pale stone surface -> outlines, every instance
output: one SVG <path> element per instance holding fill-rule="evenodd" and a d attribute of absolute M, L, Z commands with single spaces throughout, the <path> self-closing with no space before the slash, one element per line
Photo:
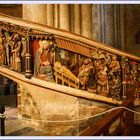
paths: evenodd
<path fill-rule="evenodd" d="M 25 19 L 35 22 L 39 23 L 46 24 L 46 5 L 44 4 L 23 4 L 22 8 L 23 10 L 22 9 L 23 13 L 23 19 Z"/>
<path fill-rule="evenodd" d="M 89 4 L 82 4 L 81 7 L 81 23 L 82 35 L 86 37 L 91 38 L 92 34 L 92 6 Z"/>
<path fill-rule="evenodd" d="M 43 131 L 43 133 L 47 132 L 51 132 L 50 136 L 51 135 L 70 135 L 68 136 L 74 135 L 72 136 L 79 135 L 85 129 L 91 125 L 96 121 L 102 117 L 102 115 L 98 117 L 92 118 L 90 118 L 92 116 L 99 113 L 104 111 L 112 107 L 104 103 L 99 103 L 95 101 L 80 98 L 72 96 L 71 96 L 47 89 L 39 88 L 40 89 L 36 94 L 36 90 L 35 92 L 33 87 L 32 90 L 28 89 L 28 93 L 26 89 L 20 89 L 21 93 L 21 106 L 21 113 L 23 118 L 26 118 L 30 120 L 25 123 L 38 131 L 39 130 Z M 81 120 L 73 121 L 76 119 L 83 119 Z M 89 117 L 89 119 L 84 118 Z M 41 120 L 39 121 L 34 121 L 36 120 Z"/>
<path fill-rule="evenodd" d="M 54 4 L 54 26 L 55 28 L 59 28 L 59 4 Z"/>
<path fill-rule="evenodd" d="M 54 5 L 52 4 L 48 4 L 46 5 L 47 7 L 47 25 L 53 27 L 54 25 Z"/>
<path fill-rule="evenodd" d="M 62 29 L 67 30 L 65 31 L 70 31 L 70 23 L 69 18 L 70 20 L 69 13 L 69 5 L 67 4 L 60 4 L 59 7 L 60 14 L 59 12 L 60 15 L 59 18 L 60 23 L 59 28 Z"/>
<path fill-rule="evenodd" d="M 80 12 L 81 14 L 80 9 L 80 5 L 78 4 L 74 4 L 74 33 L 79 34 L 81 34 L 81 25 Z"/>

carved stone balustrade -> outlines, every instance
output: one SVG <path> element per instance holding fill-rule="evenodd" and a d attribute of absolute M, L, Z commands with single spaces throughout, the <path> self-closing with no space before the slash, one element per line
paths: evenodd
<path fill-rule="evenodd" d="M 62 31 L 56 29 L 56 33 L 52 31 L 50 27 L 41 27 L 45 29 L 49 28 L 50 32 L 40 30 L 31 26 L 26 22 L 21 26 L 22 23 L 14 23 L 2 20 L 0 23 L 0 32 L 1 43 L 0 64 L 12 70 L 22 73 L 24 73 L 26 78 L 31 78 L 33 74 L 33 76 L 46 81 L 55 82 L 62 85 L 80 89 L 88 91 L 90 93 L 96 94 L 108 97 L 113 99 L 122 100 L 126 93 L 126 84 L 133 84 L 139 81 L 138 66 L 139 62 L 139 58 L 112 48 L 109 46 L 99 43 L 93 41 L 85 38 L 86 42 L 82 41 L 80 36 L 72 37 L 70 33 L 66 33 Z M 80 39 L 78 42 L 78 37 Z"/>
<path fill-rule="evenodd" d="M 27 116 L 32 119 L 38 119 L 48 121 L 56 118 L 60 120 L 63 118 L 68 120 L 77 119 L 99 113 L 115 106 L 122 105 L 122 100 L 126 98 L 127 92 L 133 88 L 133 93 L 134 95 L 138 96 L 138 91 L 140 83 L 140 58 L 126 52 L 116 49 L 112 47 L 72 33 L 43 25 L 19 19 L 0 14 L 0 74 L 18 83 L 19 87 L 18 102 L 19 114 L 23 117 Z M 80 126 L 89 124 L 90 119 L 85 122 L 79 122 L 72 124 L 74 129 L 76 127 L 75 135 L 78 135 Z M 45 128 L 49 130 L 48 124 L 44 125 Z M 130 86 L 133 87 L 130 89 L 126 87 Z M 66 125 L 66 130 L 70 127 Z M 37 124 L 41 127 L 44 126 L 42 125 Z M 54 124 L 54 131 L 56 127 Z"/>

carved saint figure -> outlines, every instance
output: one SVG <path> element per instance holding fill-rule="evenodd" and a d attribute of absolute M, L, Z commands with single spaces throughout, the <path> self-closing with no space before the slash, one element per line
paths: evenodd
<path fill-rule="evenodd" d="M 98 59 L 100 60 L 97 60 L 94 62 L 96 67 L 96 72 L 97 72 L 96 76 L 97 84 L 97 93 L 101 95 L 108 96 L 109 88 L 108 83 L 108 79 L 107 70 L 108 70 L 105 64 L 105 61 L 102 59 Z"/>
<path fill-rule="evenodd" d="M 15 70 L 20 72 L 21 70 L 21 62 L 20 55 L 21 45 L 20 36 L 17 34 L 16 33 L 13 37 L 12 41 L 14 42 L 14 46 L 13 47 L 11 50 L 11 59 L 10 57 L 11 61 L 10 59 L 11 62 L 10 69 Z"/>
<path fill-rule="evenodd" d="M 50 42 L 46 40 L 41 40 L 39 41 L 40 47 L 36 52 L 35 63 L 34 69 L 34 73 L 37 77 L 42 78 L 45 80 L 54 82 L 53 75 L 52 67 L 48 59 L 48 55 L 50 47 Z"/>
<path fill-rule="evenodd" d="M 117 56 L 116 55 L 112 55 L 112 60 L 109 66 L 110 70 L 111 68 L 110 73 L 112 73 L 120 71 L 120 65 L 118 59 L 117 61 Z"/>
<path fill-rule="evenodd" d="M 80 83 L 81 89 L 86 89 L 91 92 L 95 92 L 96 85 L 95 80 L 95 70 L 93 66 L 92 60 L 89 58 L 85 58 L 83 61 L 82 65 L 80 69 L 80 71 L 78 75 L 78 78 Z"/>
<path fill-rule="evenodd" d="M 4 32 L 5 40 L 4 39 L 4 44 L 6 51 L 6 62 L 9 67 L 10 65 L 10 53 L 12 47 L 13 49 L 14 42 L 11 41 L 11 38 L 13 37 L 11 37 L 9 32 Z"/>
<path fill-rule="evenodd" d="M 119 93 L 120 95 L 121 85 L 121 75 L 120 71 L 121 72 L 119 60 L 118 62 L 117 57 L 116 55 L 111 55 L 111 62 L 109 66 L 109 85 L 110 89 L 109 89 L 111 97 L 116 99 L 120 100 L 120 96 Z"/>

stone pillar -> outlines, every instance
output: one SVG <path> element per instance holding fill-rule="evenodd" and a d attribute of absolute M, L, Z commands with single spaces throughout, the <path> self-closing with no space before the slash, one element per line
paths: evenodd
<path fill-rule="evenodd" d="M 23 19 L 25 19 L 35 22 L 39 23 L 46 24 L 46 5 L 44 4 L 23 4 L 23 11 L 22 9 L 23 13 Z"/>
<path fill-rule="evenodd" d="M 59 27 L 59 6 L 60 5 L 56 4 L 54 6 L 54 27 L 57 28 Z"/>
<path fill-rule="evenodd" d="M 52 4 L 48 4 L 46 5 L 47 7 L 47 25 L 53 27 L 54 27 L 54 5 Z"/>
<path fill-rule="evenodd" d="M 99 41 L 100 37 L 99 36 L 100 28 L 99 30 L 98 17 L 97 13 L 98 11 L 98 5 L 97 4 L 93 4 L 92 7 L 92 38 L 97 41 Z"/>
<path fill-rule="evenodd" d="M 70 21 L 69 10 L 69 5 L 67 4 L 60 4 L 59 7 L 59 16 L 60 24 L 59 28 L 67 31 L 70 31 L 70 23 L 69 19 Z"/>
<path fill-rule="evenodd" d="M 104 5 L 104 8 L 105 12 L 104 10 L 105 17 L 105 21 L 104 19 L 105 23 L 105 43 L 109 44 L 110 45 L 115 46 L 115 38 L 114 33 L 115 29 L 114 24 L 114 9 L 113 5 Z"/>
<path fill-rule="evenodd" d="M 74 4 L 74 33 L 79 34 L 81 34 L 81 25 L 80 16 L 81 16 L 80 13 L 81 15 L 80 10 L 80 5 L 78 4 Z"/>
<path fill-rule="evenodd" d="M 92 5 L 90 4 L 82 4 L 81 7 L 81 24 L 82 22 L 81 27 L 82 25 L 81 29 L 82 27 L 82 35 L 89 38 L 92 38 Z"/>
<path fill-rule="evenodd" d="M 69 7 L 70 11 L 69 9 L 70 13 L 70 20 L 69 18 L 70 26 L 70 32 L 74 33 L 74 4 L 70 4 Z"/>
<path fill-rule="evenodd" d="M 126 51 L 125 40 L 125 5 L 121 4 L 120 7 L 120 30 L 121 34 L 120 32 L 121 36 L 120 34 L 121 38 L 120 36 L 121 46 L 121 50 L 122 50 Z"/>
<path fill-rule="evenodd" d="M 110 5 L 111 4 L 107 5 L 102 4 L 98 6 L 98 23 L 100 27 L 100 28 L 99 32 L 100 31 L 99 35 L 100 37 L 100 41 L 117 48 L 121 49 L 121 45 L 120 32 L 120 5 L 112 5 L 114 4 Z"/>

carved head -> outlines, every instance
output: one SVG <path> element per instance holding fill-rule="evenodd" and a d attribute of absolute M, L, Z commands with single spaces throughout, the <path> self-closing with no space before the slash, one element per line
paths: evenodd
<path fill-rule="evenodd" d="M 112 55 L 112 59 L 113 61 L 117 60 L 117 56 L 116 55 Z"/>
<path fill-rule="evenodd" d="M 93 61 L 89 58 L 87 58 L 83 60 L 83 64 L 86 65 L 93 63 L 91 62 Z"/>
<path fill-rule="evenodd" d="M 54 67 L 58 69 L 60 69 L 62 66 L 61 62 L 57 62 L 59 61 L 55 62 Z"/>
<path fill-rule="evenodd" d="M 40 46 L 42 49 L 46 49 L 50 47 L 50 42 L 46 40 L 40 40 L 39 42 Z"/>

